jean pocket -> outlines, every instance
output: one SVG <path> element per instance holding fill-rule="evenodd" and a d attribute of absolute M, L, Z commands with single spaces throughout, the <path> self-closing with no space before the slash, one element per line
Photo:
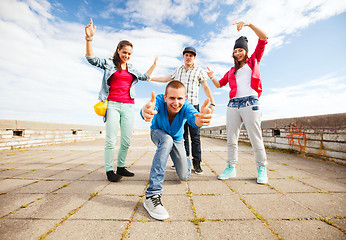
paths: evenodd
<path fill-rule="evenodd" d="M 259 110 L 259 106 L 254 106 L 253 105 L 252 110 L 255 111 Z"/>

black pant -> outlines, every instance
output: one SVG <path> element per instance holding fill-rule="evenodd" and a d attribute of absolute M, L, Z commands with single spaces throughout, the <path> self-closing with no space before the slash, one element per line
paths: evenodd
<path fill-rule="evenodd" d="M 198 128 L 194 128 L 191 126 L 186 122 L 184 126 L 184 144 L 186 152 L 187 157 L 188 156 L 190 155 L 189 138 L 189 132 L 190 134 L 191 142 L 192 154 L 192 158 L 193 162 L 201 162 L 201 152 L 200 133 L 200 129 Z M 199 111 L 199 105 L 193 105 L 198 111 Z"/>

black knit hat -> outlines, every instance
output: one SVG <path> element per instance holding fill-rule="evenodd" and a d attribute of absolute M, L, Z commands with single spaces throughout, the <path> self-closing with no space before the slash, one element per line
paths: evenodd
<path fill-rule="evenodd" d="M 244 36 L 242 36 L 238 38 L 235 42 L 234 49 L 239 48 L 246 49 L 244 50 L 248 51 L 248 43 L 247 45 L 248 41 L 247 38 Z"/>

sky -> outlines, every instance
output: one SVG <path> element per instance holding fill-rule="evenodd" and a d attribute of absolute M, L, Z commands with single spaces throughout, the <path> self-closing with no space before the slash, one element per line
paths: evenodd
<path fill-rule="evenodd" d="M 197 50 L 195 64 L 205 69 L 213 69 L 216 79 L 220 79 L 233 65 L 232 53 L 235 40 L 240 36 L 247 36 L 249 43 L 249 54 L 253 53 L 258 38 L 251 29 L 245 27 L 239 33 L 232 24 L 237 21 L 251 22 L 268 34 L 268 42 L 260 66 L 263 85 L 263 91 L 260 101 L 262 112 L 262 120 L 339 113 L 346 113 L 346 46 L 346 1 L 334 0 L 152 0 L 22 0 L 0 0 L 0 82 L 0 119 L 5 119 L 88 125 L 104 125 L 102 118 L 94 113 L 93 107 L 97 100 L 103 74 L 101 70 L 89 64 L 85 58 L 85 35 L 84 28 L 92 17 L 96 29 L 93 45 L 95 55 L 102 58 L 108 58 L 112 56 L 119 41 L 125 39 L 133 43 L 133 52 L 130 61 L 140 72 L 146 72 L 152 64 L 156 55 L 159 59 L 152 76 L 157 77 L 170 75 L 175 69 L 183 64 L 182 51 L 187 46 L 194 46 Z M 135 113 L 135 129 L 149 129 L 150 125 L 141 119 L 139 113 L 141 108 L 149 99 L 153 90 L 156 94 L 164 93 L 166 84 L 151 82 L 139 82 L 136 86 Z M 229 98 L 229 86 L 216 89 L 209 78 L 208 83 L 216 102 L 216 107 L 210 126 L 225 125 L 226 108 Z M 199 97 L 200 105 L 207 98 L 200 86 Z"/>

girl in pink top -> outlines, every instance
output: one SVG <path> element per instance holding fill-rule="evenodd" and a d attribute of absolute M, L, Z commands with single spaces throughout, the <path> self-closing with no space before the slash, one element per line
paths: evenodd
<path fill-rule="evenodd" d="M 139 72 L 128 62 L 131 56 L 133 47 L 129 41 L 123 40 L 119 42 L 116 50 L 111 61 L 93 56 L 92 39 L 96 29 L 93 25 L 92 18 L 89 24 L 85 27 L 86 41 L 86 57 L 89 63 L 104 70 L 104 73 L 98 99 L 103 102 L 108 99 L 108 105 L 106 115 L 106 139 L 104 155 L 105 167 L 107 177 L 110 182 L 117 182 L 124 176 L 130 177 L 135 175 L 125 168 L 125 162 L 129 147 L 132 134 L 134 119 L 134 97 L 135 99 L 134 85 L 140 80 L 144 81 L 148 80 L 156 65 L 157 58 L 154 63 L 145 74 Z M 114 150 L 119 126 L 121 131 L 120 146 L 117 161 L 117 171 L 114 173 Z"/>
<path fill-rule="evenodd" d="M 262 84 L 259 69 L 259 64 L 263 55 L 264 50 L 267 43 L 267 35 L 261 30 L 253 24 L 240 21 L 235 23 L 239 32 L 244 26 L 252 29 L 259 39 L 254 53 L 248 59 L 248 51 L 247 38 L 243 36 L 237 39 L 234 46 L 233 55 L 235 66 L 230 69 L 219 82 L 213 76 L 213 72 L 208 68 L 208 75 L 215 87 L 219 88 L 224 86 L 228 83 L 230 87 L 230 91 L 229 95 L 230 99 L 228 105 L 226 119 L 227 133 L 228 163 L 226 168 L 222 174 L 218 176 L 218 179 L 228 179 L 236 176 L 236 164 L 238 160 L 238 139 L 242 122 L 244 123 L 254 152 L 257 168 L 257 183 L 264 184 L 268 182 L 267 172 L 266 170 L 267 160 L 262 137 L 261 124 L 261 113 L 258 99 L 262 92 Z"/>

